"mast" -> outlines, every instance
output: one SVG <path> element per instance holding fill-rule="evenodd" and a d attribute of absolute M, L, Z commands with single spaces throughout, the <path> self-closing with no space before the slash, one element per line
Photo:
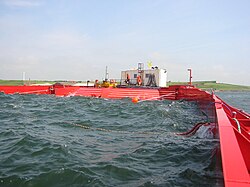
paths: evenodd
<path fill-rule="evenodd" d="M 190 68 L 188 69 L 189 73 L 189 85 L 192 85 L 192 69 Z"/>
<path fill-rule="evenodd" d="M 105 73 L 105 81 L 109 80 L 108 79 L 108 73 L 109 75 L 108 70 L 108 66 L 106 66 Z"/>

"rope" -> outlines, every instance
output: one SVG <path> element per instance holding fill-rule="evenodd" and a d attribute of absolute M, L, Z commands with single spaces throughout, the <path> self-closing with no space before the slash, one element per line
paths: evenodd
<path fill-rule="evenodd" d="M 83 125 L 79 124 L 73 124 L 74 126 L 82 128 L 89 130 L 98 131 L 113 133 L 126 134 L 139 134 L 154 135 L 159 135 L 164 133 L 154 132 L 140 132 L 128 131 L 112 130 L 101 128 L 96 128 Z"/>
<path fill-rule="evenodd" d="M 235 118 L 231 118 L 236 122 L 238 129 L 239 133 L 241 133 L 241 127 L 239 121 Z"/>
<path fill-rule="evenodd" d="M 185 136 L 189 137 L 193 135 L 197 132 L 200 127 L 204 125 L 205 126 L 210 125 L 210 123 L 204 122 L 199 122 L 201 123 L 197 123 L 193 128 L 186 132 L 180 133 L 175 133 L 178 135 Z"/>
<path fill-rule="evenodd" d="M 160 98 L 169 96 L 174 94 L 176 93 L 169 93 L 171 94 L 167 94 L 160 96 L 149 98 L 150 99 L 139 100 L 138 103 L 141 102 L 151 100 L 159 99 Z"/>
<path fill-rule="evenodd" d="M 65 97 L 69 97 L 76 96 L 74 95 L 78 92 L 76 91 L 72 93 L 70 93 Z"/>

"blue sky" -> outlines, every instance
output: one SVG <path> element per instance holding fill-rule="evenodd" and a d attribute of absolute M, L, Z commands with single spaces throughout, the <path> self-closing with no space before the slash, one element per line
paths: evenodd
<path fill-rule="evenodd" d="M 216 80 L 220 82 L 250 85 L 250 17 L 249 10 L 250 0 L 122 0 L 20 0 L 0 0 L 0 79 L 22 79 L 22 72 L 26 72 L 26 78 L 48 80 L 56 80 L 60 79 L 67 80 L 92 80 L 104 78 L 105 66 L 108 65 L 110 78 L 120 78 L 120 71 L 138 67 L 137 62 L 142 62 L 146 65 L 147 61 L 152 61 L 154 65 L 167 69 L 168 73 L 168 79 L 172 81 L 188 81 L 188 68 L 193 68 L 193 80 Z"/>

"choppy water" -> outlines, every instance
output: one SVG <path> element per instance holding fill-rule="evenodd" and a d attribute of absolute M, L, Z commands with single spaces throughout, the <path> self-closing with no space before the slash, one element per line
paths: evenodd
<path fill-rule="evenodd" d="M 218 96 L 229 104 L 239 109 L 241 109 L 248 113 L 250 113 L 250 92 L 246 91 L 238 91 L 240 92 L 234 91 L 227 91 L 225 92 L 217 92 L 216 95 L 218 95 Z"/>
<path fill-rule="evenodd" d="M 217 139 L 212 138 L 202 129 L 194 136 L 188 138 L 175 135 L 175 132 L 182 132 L 188 130 L 197 122 L 203 121 L 207 118 L 198 110 L 195 103 L 182 101 L 150 101 L 133 104 L 130 99 L 116 100 L 109 100 L 78 97 L 60 98 L 48 95 L 8 95 L 0 94 L 0 186 L 203 186 L 223 186 L 222 170 L 216 164 L 214 153 L 219 143 Z"/>

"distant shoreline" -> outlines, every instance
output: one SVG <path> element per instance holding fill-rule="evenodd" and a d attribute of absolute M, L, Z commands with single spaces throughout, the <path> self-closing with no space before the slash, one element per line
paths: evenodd
<path fill-rule="evenodd" d="M 237 85 L 224 83 L 218 83 L 215 81 L 198 81 L 191 83 L 198 88 L 209 91 L 211 90 L 218 91 L 250 91 L 250 86 Z M 184 85 L 189 84 L 186 82 L 169 82 L 168 85 L 178 85 L 182 84 Z"/>
<path fill-rule="evenodd" d="M 222 83 L 218 83 L 215 81 L 198 81 L 191 83 L 195 86 L 200 89 L 210 91 L 212 90 L 216 92 L 221 91 L 250 91 L 250 86 L 246 86 L 230 84 Z M 57 82 L 66 82 L 65 80 L 50 81 L 44 80 L 25 80 L 27 81 L 19 80 L 0 80 L 0 85 L 8 85 L 15 86 L 22 85 L 27 84 L 25 85 L 36 84 L 54 84 Z M 174 85 L 186 85 L 189 83 L 185 82 L 169 82 L 168 81 L 167 86 Z M 66 81 L 68 82 L 66 83 L 71 83 L 73 81 Z M 87 82 L 85 81 L 76 81 L 79 82 Z"/>

